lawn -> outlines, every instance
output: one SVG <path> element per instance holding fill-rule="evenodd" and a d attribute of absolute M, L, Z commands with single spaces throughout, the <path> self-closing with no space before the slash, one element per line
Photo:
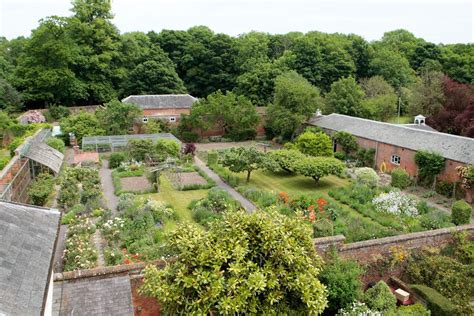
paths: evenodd
<path fill-rule="evenodd" d="M 171 183 L 165 176 L 160 176 L 160 192 L 158 193 L 145 194 L 140 196 L 151 198 L 164 203 L 172 205 L 176 212 L 180 221 L 192 221 L 191 212 L 187 207 L 191 201 L 203 198 L 207 196 L 208 189 L 195 190 L 181 191 L 174 189 Z M 176 223 L 175 221 L 167 221 L 164 225 L 164 231 L 171 231 L 175 227 Z"/>
<path fill-rule="evenodd" d="M 6 157 L 10 157 L 10 153 L 8 149 L 0 149 L 0 159 Z"/>
<path fill-rule="evenodd" d="M 257 170 L 257 171 L 252 172 L 250 182 L 247 184 L 268 191 L 277 193 L 281 192 L 285 192 L 293 196 L 305 194 L 318 193 L 328 198 L 328 192 L 331 188 L 347 186 L 349 184 L 349 180 L 340 178 L 332 175 L 323 178 L 318 182 L 316 182 L 310 178 L 298 175 L 290 174 L 285 172 L 275 173 Z M 240 179 L 240 184 L 246 184 L 246 174 L 242 173 L 237 174 Z"/>
<path fill-rule="evenodd" d="M 413 123 L 413 117 L 409 116 L 400 116 L 400 118 L 399 118 L 395 116 L 387 120 L 388 123 L 401 124 L 406 124 Z"/>

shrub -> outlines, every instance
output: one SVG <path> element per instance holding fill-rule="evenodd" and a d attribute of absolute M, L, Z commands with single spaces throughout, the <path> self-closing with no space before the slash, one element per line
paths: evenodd
<path fill-rule="evenodd" d="M 336 257 L 330 263 L 325 265 L 320 277 L 321 282 L 327 287 L 328 295 L 328 307 L 327 311 L 334 313 L 339 309 L 348 307 L 353 302 L 360 298 L 362 294 L 362 282 L 359 280 L 363 272 L 360 266 L 355 261 L 341 260 Z"/>
<path fill-rule="evenodd" d="M 419 219 L 420 225 L 424 228 L 428 230 L 437 229 L 452 226 L 450 215 L 440 210 L 434 209 L 432 210 L 431 210 L 427 213 L 420 216 Z"/>
<path fill-rule="evenodd" d="M 399 168 L 395 168 L 391 173 L 391 186 L 401 189 L 405 189 L 406 188 L 411 184 L 411 180 L 408 173 L 403 169 Z"/>
<path fill-rule="evenodd" d="M 65 244 L 64 259 L 64 270 L 67 271 L 89 269 L 96 266 L 97 252 L 91 241 L 91 236 L 95 231 L 95 227 L 88 218 L 82 217 L 77 217 L 71 221 L 68 228 L 67 237 Z"/>
<path fill-rule="evenodd" d="M 134 205 L 135 201 L 135 194 L 129 193 L 123 193 L 119 196 L 117 206 L 117 211 L 122 212 L 123 212 L 130 208 Z"/>
<path fill-rule="evenodd" d="M 361 185 L 365 185 L 369 187 L 373 188 L 377 187 L 379 179 L 379 177 L 376 172 L 372 168 L 366 167 L 362 168 L 360 168 L 355 171 L 356 179 L 357 183 Z"/>
<path fill-rule="evenodd" d="M 280 168 L 288 172 L 294 172 L 294 168 L 298 161 L 305 158 L 306 156 L 298 150 L 292 149 L 284 149 L 280 150 L 269 151 L 266 155 L 266 159 L 276 164 L 277 168 Z M 277 170 L 271 170 L 274 171 L 279 171 Z M 268 166 L 266 166 L 269 170 Z"/>
<path fill-rule="evenodd" d="M 349 306 L 338 311 L 337 316 L 382 316 L 382 313 L 372 310 L 364 303 L 357 301 L 355 301 Z"/>
<path fill-rule="evenodd" d="M 436 183 L 435 190 L 436 192 L 449 198 L 450 197 L 452 197 L 454 192 L 454 183 L 445 181 L 440 181 Z"/>
<path fill-rule="evenodd" d="M 175 141 L 170 139 L 158 139 L 156 142 L 154 150 L 155 150 L 155 154 L 158 156 L 159 160 L 163 161 L 167 159 L 165 158 L 172 157 L 178 157 L 179 155 L 180 149 L 181 149 L 179 144 Z"/>
<path fill-rule="evenodd" d="M 428 182 L 428 183 L 434 181 L 437 175 L 442 171 L 445 166 L 445 158 L 441 155 L 437 153 L 420 150 L 415 155 L 415 162 L 418 167 L 418 171 L 420 180 Z"/>
<path fill-rule="evenodd" d="M 409 305 L 403 305 L 397 308 L 397 310 L 392 313 L 388 313 L 390 314 L 387 316 L 430 316 L 431 314 L 429 310 L 427 310 L 425 306 L 419 303 L 415 303 L 417 304 Z"/>
<path fill-rule="evenodd" d="M 472 212 L 472 208 L 466 201 L 462 200 L 458 200 L 453 204 L 452 209 L 452 222 L 457 225 L 468 224 L 470 223 Z"/>
<path fill-rule="evenodd" d="M 335 152 L 334 155 L 335 158 L 340 160 L 343 161 L 346 159 L 346 154 L 343 152 L 337 151 L 339 152 Z"/>
<path fill-rule="evenodd" d="M 49 196 L 52 192 L 54 187 L 54 180 L 53 176 L 47 173 L 42 173 L 37 176 L 35 180 L 28 190 L 28 195 L 33 205 L 41 206 L 45 205 L 46 202 Z"/>
<path fill-rule="evenodd" d="M 318 156 L 329 157 L 333 157 L 333 145 L 331 140 L 329 136 L 322 132 L 318 133 L 314 133 L 309 131 L 306 131 L 298 136 L 296 140 L 295 139 L 295 144 L 298 150 L 307 155 L 318 157 Z"/>
<path fill-rule="evenodd" d="M 126 154 L 122 152 L 113 152 L 115 153 L 111 153 L 109 157 L 109 169 L 114 169 L 119 167 L 126 159 Z"/>
<path fill-rule="evenodd" d="M 74 212 L 68 211 L 70 212 L 68 212 L 62 216 L 61 220 L 61 224 L 64 225 L 68 225 L 75 219 L 76 215 Z"/>
<path fill-rule="evenodd" d="M 183 154 L 187 155 L 191 154 L 190 155 L 194 156 L 197 148 L 196 149 L 196 145 L 193 143 L 186 143 L 183 149 Z"/>
<path fill-rule="evenodd" d="M 357 161 L 357 165 L 360 166 L 373 167 L 374 163 L 375 155 L 375 149 L 371 148 L 367 149 L 361 148 L 357 151 L 356 155 Z"/>
<path fill-rule="evenodd" d="M 0 170 L 1 170 L 7 165 L 10 160 L 10 158 L 8 157 L 1 157 L 0 160 Z"/>
<path fill-rule="evenodd" d="M 248 129 L 244 129 L 240 130 L 240 129 L 230 131 L 229 133 L 224 136 L 234 141 L 242 141 L 255 139 L 256 135 L 256 131 L 255 128 L 246 128 Z"/>
<path fill-rule="evenodd" d="M 120 249 L 116 248 L 106 247 L 104 250 L 104 254 L 106 265 L 111 266 L 113 266 L 118 265 L 122 263 L 124 259 L 124 255 L 122 251 Z"/>
<path fill-rule="evenodd" d="M 334 175 L 341 176 L 345 169 L 345 165 L 340 161 L 334 158 L 326 157 L 307 157 L 302 159 L 295 164 L 294 169 L 296 173 L 304 176 L 313 178 L 317 183 L 322 177 L 330 175 Z"/>
<path fill-rule="evenodd" d="M 63 140 L 59 138 L 53 137 L 49 137 L 46 142 L 48 146 L 49 146 L 57 150 L 62 153 L 66 152 L 65 151 L 65 144 Z"/>
<path fill-rule="evenodd" d="M 339 131 L 335 133 L 334 133 L 333 137 L 336 142 L 341 146 L 346 154 L 347 155 L 358 148 L 358 145 L 355 137 L 351 134 L 347 132 L 343 131 Z"/>
<path fill-rule="evenodd" d="M 149 155 L 153 154 L 153 141 L 148 139 L 132 139 L 128 141 L 128 143 L 127 147 L 130 156 L 133 160 L 140 161 L 144 161 L 147 155 Z"/>
<path fill-rule="evenodd" d="M 54 120 L 58 120 L 64 117 L 66 117 L 70 115 L 70 111 L 67 107 L 59 105 L 51 105 L 48 110 L 47 112 L 50 117 Z"/>
<path fill-rule="evenodd" d="M 186 131 L 185 131 L 181 133 L 181 137 L 184 142 L 193 143 L 193 142 L 197 142 L 199 140 L 199 136 L 197 133 Z"/>
<path fill-rule="evenodd" d="M 432 315 L 447 316 L 456 315 L 456 305 L 452 304 L 449 300 L 434 289 L 424 285 L 411 285 L 411 289 L 417 294 L 427 301 L 427 306 L 432 313 Z"/>
<path fill-rule="evenodd" d="M 397 215 L 414 216 L 418 216 L 418 211 L 416 207 L 416 201 L 412 198 L 410 196 L 406 195 L 399 191 L 391 191 L 387 193 L 382 193 L 371 201 L 377 211 Z"/>
<path fill-rule="evenodd" d="M 387 312 L 394 309 L 396 306 L 397 299 L 392 293 L 390 289 L 386 283 L 382 279 L 374 286 L 366 291 L 363 297 L 364 303 L 371 309 L 382 312 Z"/>

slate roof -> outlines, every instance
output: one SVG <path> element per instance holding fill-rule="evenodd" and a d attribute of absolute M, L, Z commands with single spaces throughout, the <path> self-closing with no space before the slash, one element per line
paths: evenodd
<path fill-rule="evenodd" d="M 333 113 L 325 116 L 316 116 L 307 121 L 311 125 L 318 126 L 322 128 L 338 131 L 345 131 L 357 136 L 417 151 L 420 150 L 425 150 L 437 152 L 444 156 L 445 158 L 464 163 L 470 164 L 474 164 L 474 139 L 460 136 L 414 128 L 409 126 L 399 125 L 381 122 Z"/>
<path fill-rule="evenodd" d="M 199 99 L 193 97 L 188 94 L 170 94 L 168 95 L 132 95 L 127 97 L 122 100 L 122 102 L 127 103 L 133 103 L 138 105 L 142 109 L 180 109 L 184 108 L 188 109 L 192 107 L 193 103 Z"/>
<path fill-rule="evenodd" d="M 39 315 L 43 307 L 43 301 L 49 285 L 51 265 L 60 218 L 60 213 L 55 210 L 7 202 L 0 200 L 0 315 Z"/>
<path fill-rule="evenodd" d="M 64 159 L 64 155 L 62 153 L 46 144 L 46 143 L 41 142 L 39 143 L 35 143 L 30 146 L 24 156 L 29 158 L 39 163 L 48 167 L 52 170 L 57 174 L 59 173 L 62 164 Z"/>
<path fill-rule="evenodd" d="M 132 296 L 129 275 L 123 276 L 115 276 L 107 278 L 85 278 L 80 280 L 70 281 L 62 281 L 54 283 L 53 306 L 53 315 L 113 315 L 117 316 L 128 315 L 133 315 L 133 310 Z"/>

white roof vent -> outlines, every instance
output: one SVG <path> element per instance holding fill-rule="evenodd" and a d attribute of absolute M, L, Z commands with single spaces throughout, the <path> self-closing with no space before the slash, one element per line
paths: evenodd
<path fill-rule="evenodd" d="M 420 114 L 416 116 L 415 115 L 414 124 L 419 125 L 425 125 L 425 123 L 426 117 Z"/>

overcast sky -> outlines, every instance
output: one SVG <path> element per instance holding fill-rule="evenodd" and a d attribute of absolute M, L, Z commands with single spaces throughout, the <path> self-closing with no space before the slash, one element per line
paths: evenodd
<path fill-rule="evenodd" d="M 113 0 L 112 8 L 115 15 L 114 22 L 121 32 L 154 30 L 158 32 L 163 29 L 185 30 L 194 25 L 205 25 L 218 32 L 236 35 L 254 30 L 272 33 L 285 33 L 291 31 L 306 32 L 312 30 L 327 32 L 356 33 L 370 40 L 379 39 L 385 31 L 401 28 L 407 29 L 416 35 L 434 43 L 473 43 L 473 1 L 467 0 L 313 0 L 129 0 Z M 0 35 L 10 39 L 21 35 L 28 36 L 33 28 L 37 27 L 39 19 L 52 15 L 66 16 L 71 14 L 69 10 L 71 6 L 69 0 L 0 0 Z"/>

